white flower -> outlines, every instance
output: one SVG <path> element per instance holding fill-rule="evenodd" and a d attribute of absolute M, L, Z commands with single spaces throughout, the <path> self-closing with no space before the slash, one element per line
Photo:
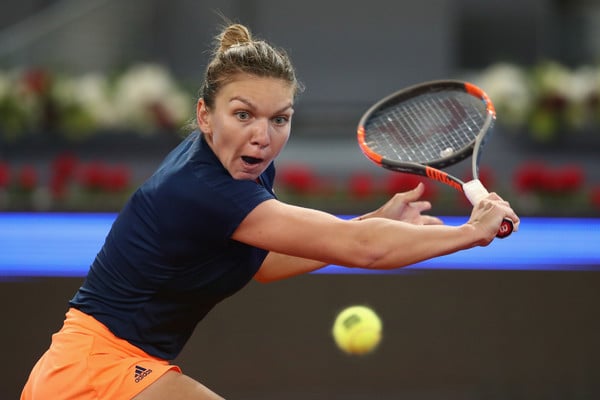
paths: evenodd
<path fill-rule="evenodd" d="M 163 105 L 175 124 L 179 125 L 183 123 L 189 119 L 191 115 L 193 99 L 186 93 L 179 91 L 172 91 L 166 95 L 162 102 Z"/>
<path fill-rule="evenodd" d="M 95 73 L 90 73 L 80 77 L 76 80 L 77 92 L 76 96 L 78 103 L 82 105 L 88 112 L 99 127 L 105 129 L 109 129 L 118 126 L 118 118 L 115 111 L 115 106 L 109 92 L 109 86 L 107 78 L 103 75 Z"/>
<path fill-rule="evenodd" d="M 569 86 L 567 89 L 567 97 L 572 101 L 580 103 L 584 103 L 587 101 L 598 92 L 599 76 L 596 70 L 589 66 L 582 66 L 572 72 Z"/>
<path fill-rule="evenodd" d="M 475 83 L 483 89 L 488 95 L 497 110 L 499 120 L 507 124 L 516 125 L 524 122 L 531 108 L 533 99 L 530 84 L 526 74 L 523 69 L 513 65 L 505 63 L 499 63 L 486 68 L 476 79 Z"/>
<path fill-rule="evenodd" d="M 2 99 L 9 96 L 11 91 L 12 84 L 12 80 L 11 76 L 7 73 L 2 71 L 0 71 L 0 99 Z"/>
<path fill-rule="evenodd" d="M 583 128 L 594 119 L 594 110 L 592 108 L 592 101 L 596 100 L 598 92 L 598 76 L 594 68 L 587 66 L 582 66 L 573 71 L 571 75 L 570 84 L 566 94 L 568 101 L 568 108 L 566 116 L 568 122 L 575 128 Z"/>
<path fill-rule="evenodd" d="M 152 110 L 158 105 L 168 113 L 167 117 L 176 124 L 184 120 L 189 113 L 189 103 L 167 70 L 162 66 L 150 64 L 135 66 L 123 74 L 117 82 L 114 94 L 115 98 L 116 111 L 122 121 L 131 126 L 144 132 L 151 132 L 156 126 L 157 120 Z"/>
<path fill-rule="evenodd" d="M 541 94 L 545 93 L 567 97 L 570 89 L 571 79 L 571 71 L 564 66 L 556 62 L 547 62 L 538 67 L 536 72 L 537 87 Z"/>

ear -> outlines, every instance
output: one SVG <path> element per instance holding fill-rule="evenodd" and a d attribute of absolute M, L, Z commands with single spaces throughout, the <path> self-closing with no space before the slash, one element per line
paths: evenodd
<path fill-rule="evenodd" d="M 201 97 L 197 102 L 196 115 L 197 123 L 200 130 L 205 134 L 212 134 L 210 119 L 210 114 L 205 102 Z"/>

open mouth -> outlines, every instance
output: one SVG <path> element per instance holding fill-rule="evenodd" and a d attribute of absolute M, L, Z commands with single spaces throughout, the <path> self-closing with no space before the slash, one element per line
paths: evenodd
<path fill-rule="evenodd" d="M 246 163 L 252 165 L 258 164 L 264 160 L 262 159 L 249 156 L 241 156 L 242 160 Z"/>

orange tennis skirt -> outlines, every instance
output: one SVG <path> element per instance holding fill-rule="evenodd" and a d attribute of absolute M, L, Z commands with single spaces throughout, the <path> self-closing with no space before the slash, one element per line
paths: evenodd
<path fill-rule="evenodd" d="M 168 361 L 151 356 L 132 344 L 113 335 L 108 328 L 89 315 L 72 308 L 66 314 L 66 318 L 61 330 L 53 335 L 50 347 L 35 365 L 22 392 L 21 400 L 76 399 L 130 399 L 134 397 L 169 370 L 181 371 L 177 365 L 169 365 Z"/>

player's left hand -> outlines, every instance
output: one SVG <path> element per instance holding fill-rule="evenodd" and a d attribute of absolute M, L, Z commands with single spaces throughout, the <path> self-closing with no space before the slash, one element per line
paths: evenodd
<path fill-rule="evenodd" d="M 431 204 L 429 201 L 419 200 L 424 193 L 425 187 L 423 183 L 419 183 L 415 188 L 409 191 L 395 194 L 391 199 L 378 209 L 360 218 L 363 219 L 371 217 L 376 217 L 392 219 L 418 225 L 438 225 L 443 223 L 439 218 L 432 216 L 422 214 L 422 212 L 427 211 L 431 209 Z"/>

